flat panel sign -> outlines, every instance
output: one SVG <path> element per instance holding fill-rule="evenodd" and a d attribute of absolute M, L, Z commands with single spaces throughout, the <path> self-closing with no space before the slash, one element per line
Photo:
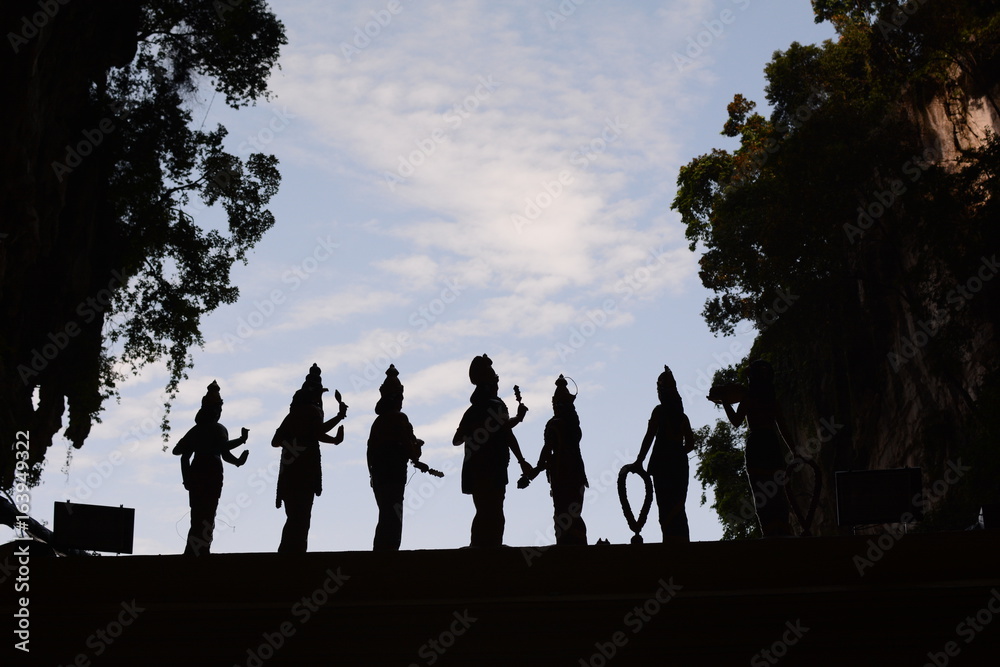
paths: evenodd
<path fill-rule="evenodd" d="M 54 502 L 54 535 L 58 546 L 87 550 L 131 554 L 133 549 L 134 518 L 135 508 L 114 507 L 65 502 Z"/>
<path fill-rule="evenodd" d="M 912 517 L 910 521 L 921 520 L 923 515 L 921 468 L 901 468 L 888 470 L 838 471 L 835 475 L 838 521 L 838 526 L 850 526 L 904 522 L 904 518 Z"/>

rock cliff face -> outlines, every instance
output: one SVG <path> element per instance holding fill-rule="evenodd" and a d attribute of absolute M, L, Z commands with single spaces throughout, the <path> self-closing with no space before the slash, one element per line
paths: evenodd
<path fill-rule="evenodd" d="M 795 422 L 798 442 L 805 444 L 824 470 L 823 490 L 813 534 L 834 534 L 845 531 L 837 526 L 834 471 L 919 467 L 923 470 L 924 506 L 937 511 L 936 525 L 958 528 L 973 523 L 979 504 L 998 501 L 998 455 L 985 444 L 997 435 L 997 387 L 1000 383 L 1000 347 L 996 334 L 1000 321 L 1000 274 L 996 208 L 991 211 L 989 190 L 963 193 L 974 205 L 945 205 L 953 193 L 938 191 L 924 210 L 888 205 L 885 213 L 851 249 L 852 278 L 825 290 L 823 307 L 808 303 L 810 294 L 758 338 L 756 353 L 769 353 L 774 358 L 780 399 Z M 1000 88 L 994 75 L 988 85 L 956 71 L 938 90 L 913 92 L 903 106 L 923 150 L 910 166 L 884 180 L 887 193 L 896 178 L 907 189 L 922 178 L 936 178 L 935 187 L 966 168 L 968 151 L 987 148 L 991 134 L 1000 134 Z M 795 488 L 811 489 L 811 471 L 796 476 Z M 937 178 L 921 165 L 921 160 L 941 168 Z"/>
<path fill-rule="evenodd" d="M 119 241 L 109 236 L 110 216 L 104 195 L 111 165 L 107 148 L 114 143 L 115 110 L 101 108 L 94 101 L 109 68 L 130 63 L 137 45 L 138 3 L 121 0 L 76 2 L 9 0 L 0 7 L 0 23 L 5 42 L 0 50 L 0 90 L 4 90 L 3 121 L 0 125 L 0 337 L 0 427 L 5 455 L 0 461 L 0 486 L 10 486 L 14 459 L 7 456 L 17 431 L 30 431 L 30 464 L 41 463 L 69 408 L 66 436 L 80 448 L 103 398 L 81 381 L 100 373 L 103 340 L 101 333 L 110 294 L 106 289 L 120 284 Z"/>

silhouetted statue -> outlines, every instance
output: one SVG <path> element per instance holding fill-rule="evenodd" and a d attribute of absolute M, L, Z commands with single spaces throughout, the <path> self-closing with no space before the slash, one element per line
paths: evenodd
<path fill-rule="evenodd" d="M 689 528 L 685 508 L 689 476 L 688 460 L 687 456 L 694 448 L 694 436 L 672 373 L 665 365 L 657 381 L 657 392 L 660 403 L 653 408 L 638 456 L 632 467 L 640 468 L 651 446 L 653 450 L 649 461 L 648 472 L 652 480 L 663 538 L 681 538 L 689 541 Z"/>
<path fill-rule="evenodd" d="M 324 422 L 322 394 L 329 390 L 322 386 L 321 369 L 314 363 L 301 387 L 293 396 L 288 414 L 278 428 L 271 442 L 272 446 L 282 448 L 276 496 L 276 507 L 285 506 L 286 518 L 278 553 L 303 553 L 307 551 L 309 529 L 314 498 L 322 493 L 320 442 L 338 444 L 344 440 L 343 426 L 339 428 L 336 437 L 327 433 L 343 420 L 348 406 L 341 400 L 339 392 L 334 392 L 340 409 L 334 418 Z"/>
<path fill-rule="evenodd" d="M 749 430 L 745 450 L 746 467 L 763 537 L 792 535 L 789 520 L 789 507 L 784 486 L 786 465 L 785 451 L 792 448 L 788 445 L 791 440 L 781 411 L 775 398 L 773 369 L 767 361 L 759 359 L 751 363 L 747 371 L 748 386 L 745 390 L 738 385 L 711 388 L 709 399 L 723 406 L 732 425 L 739 426 L 745 419 Z M 768 495 L 764 490 L 777 487 L 778 492 Z M 736 411 L 731 407 L 734 402 L 740 403 Z"/>
<path fill-rule="evenodd" d="M 453 438 L 453 445 L 465 445 L 462 475 L 462 492 L 472 495 L 476 511 L 472 524 L 470 547 L 501 547 L 505 521 L 503 511 L 510 455 L 512 451 L 521 466 L 522 474 L 529 475 L 532 469 L 522 454 L 511 428 L 521 422 L 528 410 L 519 400 L 517 416 L 511 420 L 506 406 L 498 396 L 499 378 L 493 369 L 491 360 L 485 354 L 472 360 L 469 371 L 470 380 L 476 387 L 470 398 L 471 406 L 467 409 Z"/>
<path fill-rule="evenodd" d="M 439 471 L 434 471 L 419 461 L 423 441 L 415 437 L 411 423 L 402 411 L 403 387 L 393 364 L 386 371 L 386 378 L 380 388 L 380 398 L 375 407 L 377 416 L 372 425 L 368 443 L 367 458 L 372 486 L 379 512 L 379 516 L 373 543 L 373 550 L 399 551 L 401 541 L 404 489 L 406 484 L 407 462 L 412 461 L 417 468 L 440 476 Z"/>
<path fill-rule="evenodd" d="M 544 432 L 544 443 L 536 466 L 529 475 L 522 476 L 518 483 L 519 488 L 525 488 L 533 477 L 544 469 L 550 485 L 554 509 L 554 524 L 556 543 L 560 545 L 587 545 L 586 525 L 581 516 L 585 490 L 589 486 L 580 449 L 582 433 L 574 402 L 576 396 L 567 390 L 568 382 L 561 374 L 557 380 L 552 402 L 554 416 L 547 422 Z"/>
<path fill-rule="evenodd" d="M 248 451 L 243 451 L 239 458 L 232 455 L 231 450 L 247 442 L 249 431 L 243 427 L 241 437 L 229 441 L 227 429 L 219 423 L 223 402 L 217 382 L 213 380 L 201 402 L 201 407 L 195 417 L 196 424 L 180 440 L 171 452 L 175 455 L 180 455 L 183 484 L 189 492 L 191 523 L 184 554 L 197 556 L 209 554 L 214 534 L 215 516 L 223 485 L 223 460 L 239 467 L 247 461 Z"/>

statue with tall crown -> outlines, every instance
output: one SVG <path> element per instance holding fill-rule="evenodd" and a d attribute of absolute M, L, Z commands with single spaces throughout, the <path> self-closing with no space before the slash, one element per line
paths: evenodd
<path fill-rule="evenodd" d="M 367 451 L 367 460 L 371 483 L 378 510 L 378 519 L 372 548 L 377 551 L 398 551 L 401 545 L 404 490 L 406 485 L 407 463 L 412 462 L 416 468 L 432 474 L 442 474 L 429 468 L 419 460 L 424 442 L 416 437 L 407 415 L 402 412 L 403 386 L 399 380 L 399 372 L 392 363 L 385 373 L 386 377 L 379 389 L 380 397 L 375 407 L 376 417 L 371 428 Z"/>
<path fill-rule="evenodd" d="M 321 370 L 315 362 L 311 367 L 300 389 L 293 396 L 288 413 L 272 437 L 272 446 L 282 448 L 276 495 L 276 507 L 285 507 L 286 519 L 278 549 L 278 553 L 306 553 L 308 546 L 308 535 L 314 498 L 322 494 L 322 478 L 320 442 L 338 445 L 345 439 L 342 425 L 334 437 L 327 434 L 345 418 L 348 406 L 342 401 L 339 391 L 334 393 L 339 406 L 338 414 L 331 419 L 324 421 L 322 395 L 329 390 L 322 385 Z"/>
<path fill-rule="evenodd" d="M 529 474 L 532 469 L 524 458 L 512 429 L 522 421 L 528 410 L 520 401 L 519 390 L 515 384 L 515 395 L 518 399 L 518 411 L 516 417 L 510 419 L 506 404 L 498 397 L 499 379 L 488 356 L 484 354 L 474 358 L 470 364 L 469 377 L 475 388 L 470 399 L 471 405 L 464 414 L 453 438 L 453 446 L 465 446 L 462 475 L 462 492 L 472 496 L 476 511 L 472 524 L 470 547 L 501 547 L 505 522 L 503 508 L 508 478 L 508 468 L 511 452 L 516 456 L 523 474 Z"/>
<path fill-rule="evenodd" d="M 684 412 L 682 400 L 677 388 L 675 378 L 668 367 L 664 365 L 664 371 L 659 375 L 656 385 L 659 404 L 653 408 L 637 459 L 631 466 L 641 470 L 644 459 L 652 446 L 648 469 L 648 473 L 651 478 L 658 511 L 663 541 L 673 538 L 689 541 L 689 528 L 685 508 L 689 477 L 688 455 L 694 448 L 694 435 L 688 418 Z"/>
<path fill-rule="evenodd" d="M 552 397 L 553 417 L 546 423 L 542 450 L 537 464 L 530 475 L 522 476 L 518 483 L 518 488 L 525 488 L 534 476 L 544 470 L 550 485 L 550 491 L 553 502 L 555 539 L 558 545 L 587 545 L 587 530 L 582 515 L 585 490 L 589 485 L 580 448 L 582 432 L 575 404 L 576 394 L 569 393 L 567 380 L 561 373 L 555 382 L 556 388 Z"/>
<path fill-rule="evenodd" d="M 181 456 L 181 468 L 184 487 L 189 493 L 191 526 L 188 533 L 184 555 L 198 556 L 209 554 L 214 535 L 215 518 L 223 484 L 223 461 L 241 467 L 248 459 L 248 451 L 244 450 L 237 459 L 230 451 L 247 442 L 249 431 L 244 427 L 240 437 L 230 441 L 227 430 L 220 422 L 223 402 L 219 385 L 213 380 L 201 402 L 201 407 L 195 417 L 196 424 L 179 441 L 171 453 Z"/>

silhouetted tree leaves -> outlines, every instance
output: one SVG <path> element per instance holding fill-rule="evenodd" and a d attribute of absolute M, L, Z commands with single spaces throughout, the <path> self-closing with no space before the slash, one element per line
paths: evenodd
<path fill-rule="evenodd" d="M 105 106 L 115 109 L 120 127 L 110 185 L 114 220 L 130 285 L 117 293 L 107 339 L 121 347 L 105 357 L 105 380 L 112 386 L 119 377 L 111 369 L 120 361 L 136 372 L 144 365 L 165 358 L 169 369 L 168 394 L 172 396 L 190 364 L 190 346 L 203 343 L 199 318 L 224 303 L 233 303 L 240 292 L 229 280 L 233 261 L 246 261 L 246 253 L 275 222 L 266 206 L 281 181 L 275 156 L 254 153 L 244 160 L 226 151 L 222 144 L 228 132 L 221 125 L 209 132 L 194 128 L 187 100 L 205 83 L 225 97 L 227 104 L 238 108 L 266 95 L 267 75 L 276 64 L 280 46 L 286 43 L 283 27 L 262 0 L 227 2 L 175 0 L 143 4 L 137 56 L 129 66 L 112 71 L 98 97 Z M 229 226 L 224 230 L 202 229 L 190 210 L 199 201 L 205 206 L 222 205 Z"/>

